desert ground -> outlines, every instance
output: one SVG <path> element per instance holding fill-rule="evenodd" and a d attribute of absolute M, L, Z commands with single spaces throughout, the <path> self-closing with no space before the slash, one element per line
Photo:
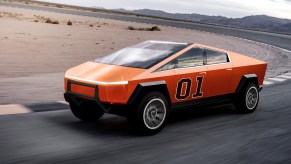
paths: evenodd
<path fill-rule="evenodd" d="M 23 104 L 56 101 L 63 101 L 63 80 L 64 72 L 69 68 L 90 60 L 92 60 L 101 55 L 107 54 L 130 45 L 147 40 L 159 40 L 183 42 L 196 42 L 209 45 L 243 54 L 268 62 L 268 68 L 266 78 L 276 76 L 289 71 L 291 68 L 291 53 L 269 46 L 227 36 L 191 30 L 160 26 L 161 31 L 148 31 L 128 30 L 128 26 L 139 28 L 149 28 L 155 25 L 137 23 L 79 16 L 24 9 L 6 7 L 0 6 L 0 104 Z M 57 24 L 44 23 L 49 19 Z M 73 25 L 66 25 L 70 21 Z"/>

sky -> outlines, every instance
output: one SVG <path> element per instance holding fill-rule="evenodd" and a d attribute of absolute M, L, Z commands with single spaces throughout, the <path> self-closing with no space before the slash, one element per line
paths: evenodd
<path fill-rule="evenodd" d="M 115 9 L 122 8 L 131 10 L 138 9 L 148 9 L 161 10 L 172 13 L 194 13 L 206 15 L 224 16 L 229 17 L 235 18 L 247 16 L 252 15 L 261 15 L 263 14 L 276 17 L 283 18 L 291 19 L 291 0 L 38 0 L 43 1 L 66 4 L 82 6 L 89 7 L 97 6 L 98 7 L 103 7 L 107 9 Z"/>

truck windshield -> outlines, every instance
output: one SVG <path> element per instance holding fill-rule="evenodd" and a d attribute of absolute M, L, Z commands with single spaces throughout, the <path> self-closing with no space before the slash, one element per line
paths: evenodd
<path fill-rule="evenodd" d="M 177 52 L 185 48 L 188 44 L 184 43 L 164 42 L 160 41 L 147 41 L 140 43 L 120 50 L 111 54 L 100 57 L 96 59 L 95 58 L 95 62 L 99 63 L 115 65 L 131 67 L 139 68 L 143 68 L 146 69 L 151 67 L 161 61 Z"/>

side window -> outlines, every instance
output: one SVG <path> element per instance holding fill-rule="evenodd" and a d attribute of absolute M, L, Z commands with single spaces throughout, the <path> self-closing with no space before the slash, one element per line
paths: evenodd
<path fill-rule="evenodd" d="M 157 69 L 156 72 L 161 71 L 170 70 L 171 69 L 175 69 L 175 62 L 176 60 L 175 59 L 171 61 Z"/>
<path fill-rule="evenodd" d="M 215 51 L 213 50 L 205 49 L 206 53 L 207 63 L 208 65 L 211 64 L 225 63 L 229 61 L 228 60 L 227 54 L 226 54 L 222 52 Z"/>
<path fill-rule="evenodd" d="M 177 67 L 179 68 L 183 68 L 197 66 L 202 66 L 203 64 L 203 49 L 201 48 L 196 47 L 189 50 L 183 54 L 178 57 L 177 60 Z"/>

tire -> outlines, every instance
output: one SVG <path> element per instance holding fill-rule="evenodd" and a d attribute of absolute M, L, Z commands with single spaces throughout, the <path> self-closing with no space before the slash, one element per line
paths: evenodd
<path fill-rule="evenodd" d="M 101 109 L 96 109 L 96 107 L 90 104 L 86 104 L 84 103 L 79 106 L 74 103 L 70 103 L 70 107 L 73 114 L 79 119 L 83 121 L 89 121 L 87 122 L 95 121 L 102 117 L 104 113 Z"/>
<path fill-rule="evenodd" d="M 255 111 L 258 105 L 259 99 L 259 94 L 258 87 L 257 85 L 253 83 L 248 83 L 244 88 L 239 94 L 236 98 L 235 102 L 235 106 L 238 112 L 243 113 L 251 113 Z"/>
<path fill-rule="evenodd" d="M 167 100 L 163 94 L 159 92 L 150 92 L 143 97 L 130 108 L 127 115 L 127 121 L 130 128 L 136 133 L 142 135 L 152 135 L 156 134 L 161 131 L 164 127 L 166 123 L 168 115 L 168 108 L 169 106 Z"/>

